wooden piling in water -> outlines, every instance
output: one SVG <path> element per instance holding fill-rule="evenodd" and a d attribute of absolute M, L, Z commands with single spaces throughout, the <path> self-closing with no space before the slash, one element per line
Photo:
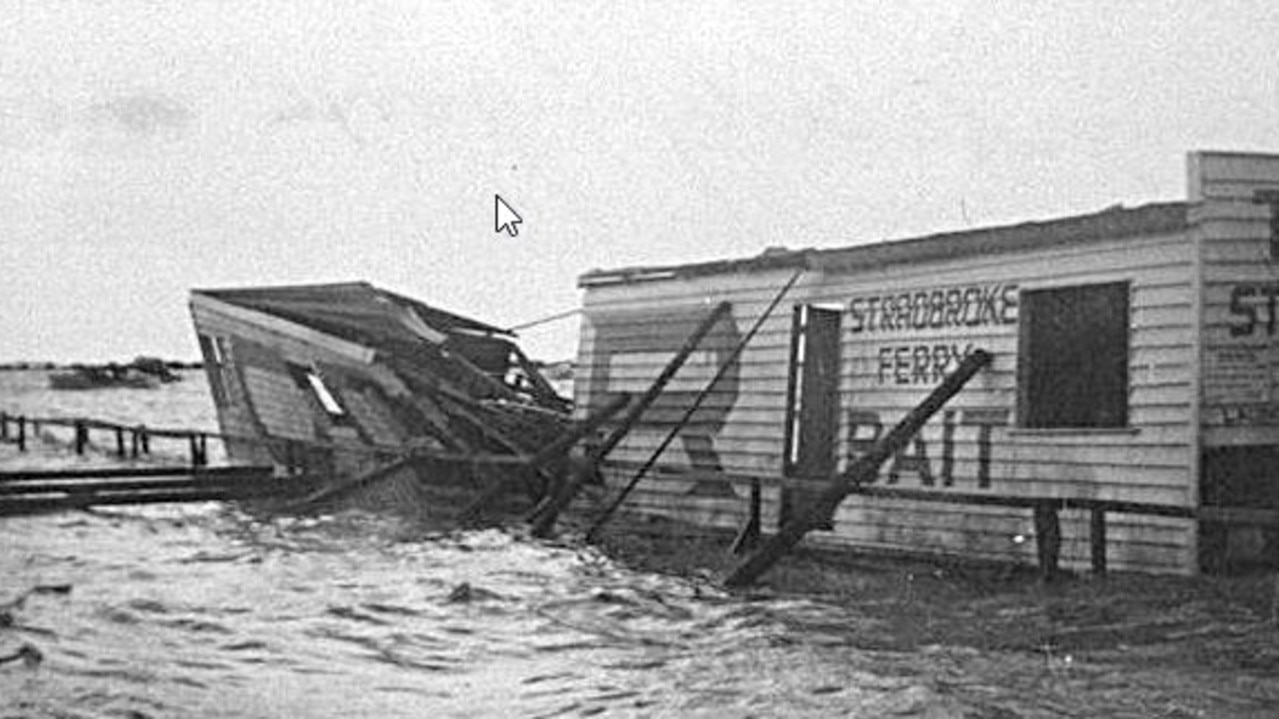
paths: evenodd
<path fill-rule="evenodd" d="M 562 434 L 542 448 L 527 460 L 527 466 L 534 471 L 541 468 L 567 454 L 577 442 L 600 427 L 605 422 L 630 403 L 631 397 L 629 393 L 622 392 L 613 396 L 610 401 L 567 429 Z M 485 506 L 491 502 L 505 490 L 506 482 L 498 480 L 491 485 L 458 514 L 458 523 L 465 524 L 475 521 Z"/>
<path fill-rule="evenodd" d="M 761 516 L 762 497 L 760 478 L 754 477 L 751 481 L 747 519 L 732 543 L 730 551 L 734 554 L 740 554 L 753 549 L 757 546 L 760 538 L 762 525 Z"/>
<path fill-rule="evenodd" d="M 17 420 L 17 444 L 19 451 L 26 451 L 26 420 L 25 416 L 19 416 Z"/>
<path fill-rule="evenodd" d="M 1090 541 L 1092 569 L 1095 574 L 1104 575 L 1107 571 L 1107 539 L 1106 512 L 1104 508 L 1097 507 L 1091 510 L 1091 522 Z"/>
<path fill-rule="evenodd" d="M 843 475 L 835 475 L 810 506 L 799 516 L 791 520 L 763 545 L 730 573 L 724 583 L 731 587 L 748 585 L 771 567 L 810 531 L 826 523 L 844 498 L 861 486 L 873 481 L 884 462 L 903 448 L 918 432 L 932 415 L 941 409 L 980 370 L 992 362 L 992 355 L 984 350 L 978 349 L 963 359 L 958 367 L 918 405 L 914 408 L 868 452 L 857 459 Z"/>
<path fill-rule="evenodd" d="M 74 429 L 75 437 L 74 441 L 76 454 L 83 455 L 85 450 L 85 446 L 88 441 L 88 429 L 83 420 L 76 420 L 74 424 Z"/>
<path fill-rule="evenodd" d="M 116 436 L 117 456 L 122 458 L 126 456 L 125 442 L 124 437 L 124 431 L 123 427 L 116 427 L 115 432 Z"/>
<path fill-rule="evenodd" d="M 1034 521 L 1039 564 L 1043 579 L 1050 582 L 1056 580 L 1059 575 L 1059 563 L 1062 538 L 1057 503 L 1045 500 L 1034 507 Z"/>

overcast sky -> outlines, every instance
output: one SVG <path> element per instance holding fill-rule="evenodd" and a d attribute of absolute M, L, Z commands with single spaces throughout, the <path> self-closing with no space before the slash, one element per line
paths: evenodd
<path fill-rule="evenodd" d="M 829 247 L 1099 210 L 1109 205 L 1185 198 L 1184 154 L 1192 149 L 1279 150 L 1279 2 L 654 2 L 238 2 L 16 2 L 0 1 L 0 360 L 124 360 L 140 353 L 192 359 L 198 355 L 186 305 L 190 288 L 363 280 L 496 324 L 513 325 L 579 306 L 575 277 L 590 269 L 755 255 L 768 246 Z M 524 336 L 530 353 L 551 360 L 574 354 L 576 326 L 562 323 Z M 500 193 L 525 219 L 516 238 L 493 232 L 493 193 Z"/>

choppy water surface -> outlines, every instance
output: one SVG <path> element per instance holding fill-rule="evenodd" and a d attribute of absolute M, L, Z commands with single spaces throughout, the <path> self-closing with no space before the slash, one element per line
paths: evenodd
<path fill-rule="evenodd" d="M 590 551 L 529 543 L 494 530 L 403 542 L 394 524 L 367 516 L 257 522 L 215 505 L 164 510 L 10 520 L 3 525 L 4 573 L 18 587 L 73 585 L 69 594 L 32 594 L 14 614 L 22 628 L 5 634 L 10 649 L 18 637 L 39 647 L 47 659 L 38 669 L 11 667 L 0 673 L 6 710 L 53 716 L 585 716 L 600 712 L 647 715 L 673 711 L 740 716 L 781 711 L 822 715 L 876 702 L 930 702 L 914 682 L 859 673 L 844 652 L 801 647 L 775 613 L 820 614 L 823 608 L 804 602 L 745 603 L 677 580 L 628 572 Z"/>
<path fill-rule="evenodd" d="M 729 596 L 710 585 L 626 569 L 588 547 L 540 542 L 495 530 L 433 536 L 393 519 L 352 512 L 315 518 L 254 517 L 220 504 L 152 506 L 0 520 L 0 604 L 9 603 L 14 626 L 0 626 L 0 657 L 28 643 L 43 655 L 43 663 L 0 665 L 0 717 L 124 717 L 725 716 L 1217 716 L 1174 678 L 1095 665 L 1066 666 L 1052 658 L 938 646 L 898 652 L 868 650 L 859 639 L 873 622 L 853 608 L 794 598 Z M 199 376 L 165 390 L 51 394 L 32 373 L 0 373 L 0 407 L 38 414 L 87 415 L 162 425 L 213 427 Z M 78 458 L 48 448 L 22 455 L 0 446 L 0 467 L 111 462 L 105 455 Z M 1256 704 L 1240 704 L 1238 715 L 1258 716 Z"/>
<path fill-rule="evenodd" d="M 944 708 L 946 703 L 917 682 L 864 672 L 837 637 L 798 637 L 793 623 L 810 615 L 829 627 L 833 609 L 804 601 L 749 602 L 675 578 L 629 571 L 589 548 L 538 542 L 496 530 L 433 536 L 389 518 L 353 513 L 315 518 L 251 517 L 229 506 L 210 504 L 125 508 L 0 520 L 0 604 L 26 597 L 10 610 L 16 626 L 0 629 L 0 656 L 29 643 L 43 654 L 43 663 L 0 665 L 0 704 L 7 716 L 371 716 L 524 716 L 841 714 L 851 709 Z M 158 390 L 50 392 L 40 372 L 0 373 L 0 409 L 42 416 L 87 416 L 162 426 L 216 427 L 201 376 Z M 0 466 L 7 468 L 114 464 L 106 451 L 81 457 L 33 442 L 33 451 L 21 456 L 10 446 L 0 447 Z"/>

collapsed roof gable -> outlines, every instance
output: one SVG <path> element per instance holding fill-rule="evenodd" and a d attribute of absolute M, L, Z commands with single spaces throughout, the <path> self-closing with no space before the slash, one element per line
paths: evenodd
<path fill-rule="evenodd" d="M 511 333 L 484 323 L 429 306 L 424 303 L 375 287 L 366 282 L 208 290 L 194 290 L 194 292 L 234 305 L 279 317 L 345 339 L 373 346 L 382 346 L 426 339 L 438 342 L 446 337 L 458 334 L 511 337 Z"/>

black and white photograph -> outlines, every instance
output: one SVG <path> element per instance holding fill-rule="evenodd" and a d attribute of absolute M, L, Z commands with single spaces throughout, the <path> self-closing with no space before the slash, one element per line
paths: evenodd
<path fill-rule="evenodd" d="M 0 0 L 0 719 L 599 717 L 1026 719 L 1273 719 L 1279 712 L 1279 7 L 1265 0 L 742 2 L 479 0 Z"/>

